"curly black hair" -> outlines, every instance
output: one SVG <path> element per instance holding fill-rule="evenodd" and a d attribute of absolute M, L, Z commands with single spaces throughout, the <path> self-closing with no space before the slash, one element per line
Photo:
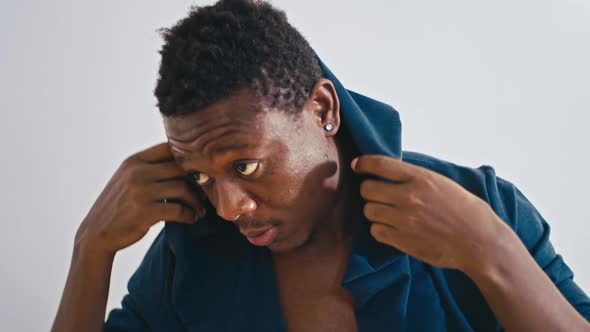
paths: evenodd
<path fill-rule="evenodd" d="M 199 110 L 245 87 L 252 88 L 272 109 L 280 109 L 293 114 L 298 114 L 309 97 L 314 84 L 322 77 L 322 72 L 314 51 L 305 39 L 288 21 L 285 13 L 265 1 L 249 0 L 221 0 L 210 6 L 200 7 L 191 7 L 188 16 L 180 20 L 171 28 L 161 28 L 164 45 L 160 51 L 161 57 L 159 76 L 154 93 L 158 100 L 158 107 L 164 116 L 182 115 Z"/>

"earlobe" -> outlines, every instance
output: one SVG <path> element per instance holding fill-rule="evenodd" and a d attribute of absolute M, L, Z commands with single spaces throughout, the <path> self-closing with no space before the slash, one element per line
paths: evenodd
<path fill-rule="evenodd" d="M 328 79 L 322 78 L 316 82 L 312 91 L 311 99 L 314 106 L 314 112 L 317 117 L 319 123 L 327 136 L 334 136 L 338 131 L 340 125 L 339 102 L 335 88 L 332 82 Z"/>

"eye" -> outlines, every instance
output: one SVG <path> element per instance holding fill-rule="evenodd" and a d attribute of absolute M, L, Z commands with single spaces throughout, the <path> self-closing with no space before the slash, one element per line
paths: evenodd
<path fill-rule="evenodd" d="M 206 184 L 209 180 L 210 178 L 207 174 L 199 172 L 193 172 L 191 175 L 192 178 L 197 184 L 202 185 Z"/>
<path fill-rule="evenodd" d="M 248 176 L 254 173 L 257 169 L 259 165 L 259 161 L 252 161 L 250 162 L 245 162 L 237 163 L 235 167 L 238 172 L 243 175 Z"/>

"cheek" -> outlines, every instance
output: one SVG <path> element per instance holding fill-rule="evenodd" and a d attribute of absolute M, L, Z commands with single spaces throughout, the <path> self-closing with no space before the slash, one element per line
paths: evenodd
<path fill-rule="evenodd" d="M 316 162 L 305 149 L 298 148 L 300 143 L 298 139 L 293 141 L 283 141 L 279 144 L 280 148 L 274 151 L 274 156 L 271 160 L 266 175 L 259 188 L 263 190 L 260 196 L 268 205 L 278 208 L 287 208 L 297 204 L 306 193 L 306 189 L 309 185 L 307 178 L 309 174 L 313 171 L 313 166 Z"/>
<path fill-rule="evenodd" d="M 264 184 L 262 188 L 264 188 L 264 194 L 260 195 L 260 197 L 264 204 L 272 208 L 288 209 L 296 205 L 302 196 L 303 190 L 304 176 L 293 169 L 282 169 L 281 172 L 274 173 Z"/>
<path fill-rule="evenodd" d="M 266 192 L 262 198 L 269 207 L 290 210 L 289 213 L 301 216 L 308 213 L 324 200 L 325 191 L 323 187 L 325 179 L 333 176 L 336 172 L 337 165 L 325 159 L 327 146 L 321 138 L 306 132 L 295 135 L 289 135 L 291 139 L 282 138 L 279 144 L 280 148 L 276 150 L 269 169 L 272 173 L 268 177 L 263 186 Z"/>
<path fill-rule="evenodd" d="M 325 179 L 335 174 L 336 164 L 324 163 L 315 163 L 313 167 L 299 168 L 301 169 L 292 168 L 285 170 L 280 174 L 275 174 L 272 181 L 265 187 L 269 189 L 266 194 L 265 204 L 272 208 L 288 211 L 291 216 L 298 216 L 298 218 L 317 213 L 320 208 L 325 205 L 333 198 L 334 194 L 333 190 L 325 186 Z"/>

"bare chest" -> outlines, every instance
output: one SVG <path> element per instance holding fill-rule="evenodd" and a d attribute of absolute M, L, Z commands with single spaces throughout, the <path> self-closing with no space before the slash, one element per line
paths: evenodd
<path fill-rule="evenodd" d="M 300 293 L 296 294 L 292 292 L 286 291 L 280 294 L 283 316 L 285 320 L 288 332 L 350 332 L 357 331 L 356 320 L 352 300 L 346 292 L 338 293 L 324 292 L 326 293 Z"/>
<path fill-rule="evenodd" d="M 288 269 L 276 271 L 278 291 L 283 316 L 288 332 L 313 332 L 317 331 L 328 332 L 350 332 L 357 331 L 353 300 L 349 293 L 340 285 L 341 276 L 336 272 L 320 268 L 315 269 L 309 268 Z"/>

